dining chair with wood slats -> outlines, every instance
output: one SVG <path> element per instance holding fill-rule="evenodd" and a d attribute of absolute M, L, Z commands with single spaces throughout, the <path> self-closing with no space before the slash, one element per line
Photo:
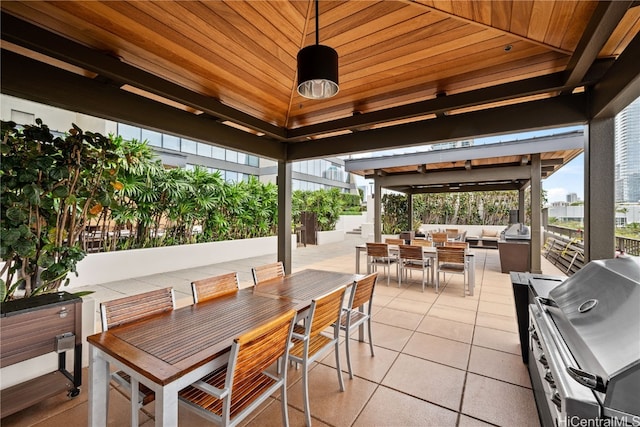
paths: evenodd
<path fill-rule="evenodd" d="M 418 239 L 416 240 L 412 240 L 410 241 L 410 245 L 414 246 L 431 247 L 433 246 L 433 242 L 425 239 Z"/>
<path fill-rule="evenodd" d="M 165 288 L 100 303 L 101 324 L 104 331 L 136 321 L 142 320 L 148 317 L 170 311 L 175 310 L 175 296 L 173 288 Z M 122 371 L 118 371 L 111 374 L 113 380 L 128 391 L 132 400 L 135 394 L 131 390 L 138 390 L 137 397 L 138 407 L 145 406 L 155 400 L 154 392 Z M 132 426 L 138 425 L 138 412 L 132 410 L 131 421 Z"/>
<path fill-rule="evenodd" d="M 400 263 L 399 266 L 401 271 L 400 278 L 404 274 L 406 279 L 408 279 L 408 272 L 412 272 L 414 270 L 420 270 L 422 273 L 422 292 L 424 292 L 425 282 L 425 271 L 431 267 L 431 259 L 425 256 L 422 246 L 404 245 L 400 245 L 399 250 Z"/>
<path fill-rule="evenodd" d="M 385 243 L 391 245 L 396 245 L 405 244 L 405 240 L 404 239 L 396 238 L 385 238 Z"/>
<path fill-rule="evenodd" d="M 239 288 L 239 282 L 237 273 L 234 272 L 198 280 L 192 282 L 191 285 L 193 300 L 194 304 L 237 292 Z"/>
<path fill-rule="evenodd" d="M 432 233 L 432 241 L 434 246 L 443 246 L 447 241 L 447 233 L 445 232 L 436 232 Z"/>
<path fill-rule="evenodd" d="M 280 260 L 277 262 L 268 264 L 252 268 L 251 270 L 254 283 L 256 286 L 263 282 L 274 278 L 281 277 L 285 277 L 285 272 L 283 264 Z"/>
<path fill-rule="evenodd" d="M 461 247 L 467 249 L 469 248 L 469 244 L 468 242 L 454 241 L 452 242 L 447 242 L 443 245 L 446 247 Z"/>
<path fill-rule="evenodd" d="M 366 242 L 367 258 L 367 262 L 368 272 L 377 269 L 377 266 L 382 266 L 386 273 L 387 277 L 387 286 L 389 286 L 390 280 L 390 269 L 392 264 L 398 264 L 398 258 L 389 254 L 389 247 L 387 243 L 380 243 Z"/>
<path fill-rule="evenodd" d="M 467 266 L 465 257 L 466 253 L 466 249 L 463 247 L 458 247 L 445 246 L 441 247 L 437 247 L 436 290 L 438 292 L 440 276 L 442 272 L 446 280 L 446 273 L 459 274 L 463 275 L 463 296 L 466 296 L 466 280 Z"/>
<path fill-rule="evenodd" d="M 340 365 L 339 346 L 339 320 L 341 315 L 346 286 L 342 287 L 312 301 L 310 308 L 303 324 L 295 324 L 292 336 L 293 345 L 289 353 L 289 360 L 303 366 L 303 376 L 302 380 L 303 390 L 304 410 L 306 418 L 306 425 L 311 427 L 311 415 L 309 401 L 309 381 L 308 377 L 309 367 L 314 361 L 318 360 L 329 350 L 333 347 L 336 360 L 336 369 L 339 383 L 340 391 L 344 391 L 344 384 Z M 333 325 L 333 333 L 331 337 L 321 333 L 327 328 Z"/>
<path fill-rule="evenodd" d="M 237 425 L 279 389 L 280 395 L 283 425 L 289 426 L 287 403 L 287 361 L 296 310 L 291 310 L 234 339 L 227 365 L 216 370 L 179 392 L 179 401 L 187 407 L 205 418 L 223 426 L 233 426 Z M 275 374 L 267 371 L 275 362 L 280 365 Z"/>
<path fill-rule="evenodd" d="M 350 336 L 351 332 L 365 323 L 367 323 L 368 334 L 371 356 L 374 357 L 374 352 L 372 336 L 371 316 L 372 312 L 372 301 L 378 274 L 377 272 L 368 275 L 361 279 L 354 282 L 351 291 L 347 307 L 343 307 L 340 319 L 340 329 L 345 332 L 345 342 L 347 361 L 350 378 L 353 379 L 353 373 L 350 352 Z"/>

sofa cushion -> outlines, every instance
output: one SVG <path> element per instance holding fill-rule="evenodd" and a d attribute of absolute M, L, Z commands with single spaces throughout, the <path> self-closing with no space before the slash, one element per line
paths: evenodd
<path fill-rule="evenodd" d="M 493 238 L 498 237 L 499 232 L 497 231 L 484 229 L 483 228 L 481 237 L 485 238 L 486 237 L 491 237 Z"/>

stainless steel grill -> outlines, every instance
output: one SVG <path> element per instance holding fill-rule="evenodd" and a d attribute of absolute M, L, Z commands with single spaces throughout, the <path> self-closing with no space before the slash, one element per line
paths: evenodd
<path fill-rule="evenodd" d="M 547 298 L 537 297 L 535 305 L 530 305 L 529 350 L 529 367 L 541 419 L 544 426 L 599 425 L 640 426 L 640 257 L 623 257 L 609 260 L 594 261 L 550 291 Z"/>

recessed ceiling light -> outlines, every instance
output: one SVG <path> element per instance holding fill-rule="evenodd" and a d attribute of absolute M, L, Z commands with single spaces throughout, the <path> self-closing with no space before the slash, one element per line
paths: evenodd
<path fill-rule="evenodd" d="M 510 45 L 507 45 L 504 47 L 504 51 L 507 52 L 511 51 L 512 49 L 512 45 L 508 44 Z"/>

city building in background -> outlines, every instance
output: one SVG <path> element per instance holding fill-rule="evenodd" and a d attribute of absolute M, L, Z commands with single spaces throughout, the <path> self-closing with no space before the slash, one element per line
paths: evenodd
<path fill-rule="evenodd" d="M 615 117 L 615 156 L 616 202 L 640 202 L 640 98 L 629 105 Z"/>
<path fill-rule="evenodd" d="M 568 193 L 566 197 L 566 202 L 569 203 L 575 203 L 579 201 L 578 195 L 575 193 Z"/>
<path fill-rule="evenodd" d="M 126 140 L 147 141 L 166 167 L 193 169 L 197 166 L 203 167 L 212 172 L 218 171 L 227 182 L 247 181 L 251 177 L 256 177 L 262 182 L 276 183 L 277 175 L 277 162 L 245 153 L 220 147 L 210 144 L 125 124 L 97 118 L 21 99 L 7 95 L 2 95 L 1 118 L 6 121 L 11 120 L 18 124 L 35 124 L 36 118 L 41 118 L 54 134 L 62 135 L 75 123 L 82 129 L 100 133 L 104 135 L 113 134 L 122 136 Z M 338 188 L 341 192 L 359 194 L 354 179 L 344 168 L 344 160 L 332 156 L 331 158 L 300 161 L 292 163 L 292 190 L 313 190 Z"/>

